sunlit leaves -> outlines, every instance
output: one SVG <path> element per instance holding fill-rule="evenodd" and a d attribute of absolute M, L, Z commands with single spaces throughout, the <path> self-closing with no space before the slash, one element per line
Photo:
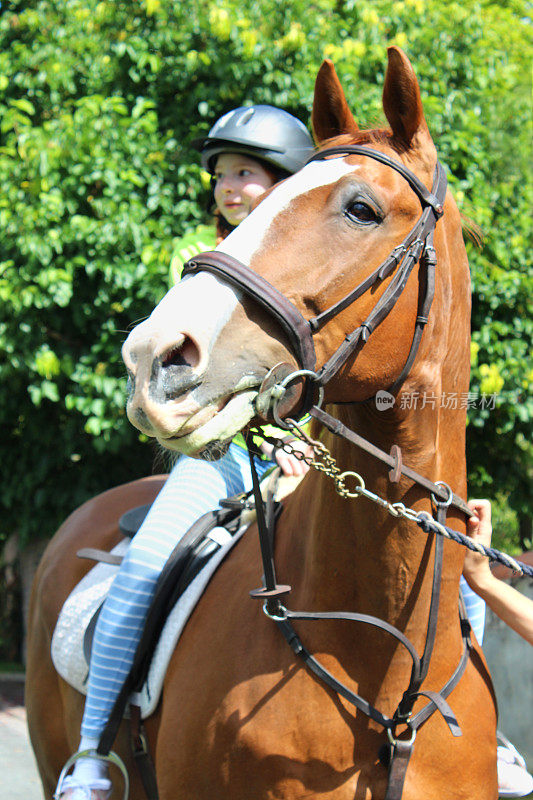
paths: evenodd
<path fill-rule="evenodd" d="M 124 415 L 124 378 L 119 349 L 132 324 L 147 315 L 166 289 L 168 268 L 175 242 L 205 220 L 210 179 L 202 172 L 193 143 L 225 111 L 242 104 L 267 103 L 284 107 L 308 123 L 315 75 L 325 54 L 334 60 L 358 123 L 363 127 L 383 126 L 381 95 L 387 48 L 393 41 L 406 49 L 419 78 L 427 120 L 462 211 L 484 229 L 484 249 L 469 248 L 474 287 L 472 392 L 499 391 L 496 409 L 472 409 L 468 434 L 470 471 L 475 491 L 510 493 L 514 509 L 528 509 L 527 472 L 530 467 L 531 295 L 528 166 L 530 115 L 526 55 L 532 43 L 524 1 L 484 0 L 445 3 L 434 0 L 299 0 L 281 4 L 276 0 L 141 0 L 133 4 L 106 0 L 65 0 L 61 3 L 20 0 L 2 8 L 0 19 L 0 226 L 3 232 L 0 264 L 0 420 L 7 447 L 2 451 L 3 467 L 13 479 L 2 487 L 3 523 L 0 536 L 17 526 L 25 535 L 50 533 L 63 516 L 91 493 L 150 470 L 151 448 L 140 443 Z M 25 500 L 33 494 L 32 510 Z"/>

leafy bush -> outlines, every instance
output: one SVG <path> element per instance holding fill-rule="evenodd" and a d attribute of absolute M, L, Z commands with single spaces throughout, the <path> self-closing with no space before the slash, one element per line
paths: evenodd
<path fill-rule="evenodd" d="M 207 193 L 192 143 L 221 113 L 245 102 L 281 105 L 307 122 L 316 72 L 325 54 L 333 59 L 357 116 L 365 127 L 381 123 L 381 85 L 388 45 L 395 42 L 407 50 L 420 80 L 428 121 L 462 210 L 484 228 L 486 239 L 483 250 L 470 249 L 474 288 L 473 393 L 499 396 L 494 410 L 473 407 L 467 432 L 472 492 L 505 495 L 523 521 L 532 510 L 528 489 L 531 364 L 527 362 L 531 324 L 526 312 L 532 286 L 526 270 L 528 250 L 528 185 L 525 179 L 530 116 L 525 78 L 529 31 L 524 0 L 467 0 L 443 4 L 440 0 L 323 0 L 282 4 L 274 0 L 203 0 L 188 3 L 160 0 L 118 3 L 107 0 L 26 1 L 3 4 L 0 22 L 0 151 L 2 251 L 0 257 L 0 345 L 7 356 L 0 364 L 0 418 L 2 430 L 2 535 L 18 527 L 24 536 L 49 535 L 65 515 L 92 493 L 150 472 L 151 451 L 124 418 L 124 377 L 118 347 L 133 323 L 146 315 L 164 291 L 173 242 L 203 220 Z"/>

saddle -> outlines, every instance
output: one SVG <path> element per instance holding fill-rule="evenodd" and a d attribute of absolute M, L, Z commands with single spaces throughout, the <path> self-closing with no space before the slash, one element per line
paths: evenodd
<path fill-rule="evenodd" d="M 189 585 L 220 548 L 231 541 L 240 527 L 240 515 L 243 509 L 243 500 L 239 497 L 225 499 L 221 508 L 211 511 L 199 518 L 187 532 L 172 552 L 159 578 L 152 604 L 148 613 L 145 629 L 141 643 L 144 651 L 142 661 L 144 666 L 138 680 L 140 687 L 146 678 L 151 658 L 164 626 L 172 610 Z M 136 534 L 150 510 L 151 503 L 130 509 L 119 519 L 119 530 L 125 538 L 130 539 Z M 77 552 L 78 557 L 91 559 L 102 563 L 119 566 L 123 559 L 123 555 L 91 548 L 83 548 Z M 92 616 L 84 634 L 83 647 L 85 659 L 89 665 L 96 625 L 104 600 Z M 213 533 L 214 529 L 223 529 L 225 534 L 219 530 Z"/>
<path fill-rule="evenodd" d="M 168 663 L 188 619 L 218 566 L 255 519 L 254 504 L 244 494 L 221 501 L 220 507 L 201 517 L 189 530 L 175 548 L 160 576 L 127 688 L 143 719 L 147 718 L 157 707 Z M 97 620 L 112 581 L 133 537 L 143 522 L 150 508 L 148 504 L 128 510 L 119 520 L 119 529 L 125 538 L 109 552 L 93 548 L 78 550 L 78 556 L 98 562 L 74 589 L 62 608 L 52 639 L 52 660 L 59 675 L 82 694 L 86 694 L 91 650 Z M 293 490 L 297 478 L 279 478 L 279 471 L 275 470 L 263 479 L 262 488 L 263 494 L 276 493 L 277 499 Z M 125 713 L 130 695 L 120 701 Z"/>

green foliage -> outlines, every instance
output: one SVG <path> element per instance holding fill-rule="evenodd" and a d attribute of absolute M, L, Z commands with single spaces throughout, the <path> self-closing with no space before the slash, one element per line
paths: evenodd
<path fill-rule="evenodd" d="M 0 366 L 0 421 L 2 432 L 2 535 L 18 527 L 25 537 L 51 533 L 66 513 L 94 492 L 149 472 L 152 453 L 126 421 L 120 344 L 132 324 L 147 314 L 164 291 L 173 242 L 203 220 L 207 197 L 193 143 L 222 112 L 240 104 L 265 102 L 281 106 L 308 121 L 315 74 L 324 56 L 333 58 L 357 118 L 366 128 L 382 124 L 381 93 L 388 44 L 397 43 L 407 51 L 419 76 L 428 121 L 462 210 L 483 228 L 486 238 L 483 250 L 470 249 L 474 291 L 474 365 L 472 391 L 501 394 L 494 410 L 472 408 L 468 443 L 473 491 L 491 495 L 503 491 L 518 514 L 528 513 L 529 430 L 531 418 L 528 303 L 532 286 L 527 273 L 529 184 L 525 181 L 530 123 L 526 55 L 531 38 L 524 0 L 472 0 L 444 3 L 439 0 L 320 0 L 310 3 L 270 0 L 147 0 L 119 3 L 108 0 L 28 0 L 5 5 L 0 19 L 0 152 L 2 249 L 0 253 L 0 346 L 6 355 Z"/>

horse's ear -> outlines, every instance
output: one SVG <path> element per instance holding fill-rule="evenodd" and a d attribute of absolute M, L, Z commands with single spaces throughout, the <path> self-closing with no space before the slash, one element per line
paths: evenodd
<path fill-rule="evenodd" d="M 431 142 L 431 138 L 425 120 L 418 82 L 410 61 L 402 50 L 397 47 L 388 47 L 388 64 L 383 93 L 383 107 L 388 121 L 391 127 L 394 139 L 401 149 L 407 149 Z"/>
<path fill-rule="evenodd" d="M 343 89 L 331 60 L 327 59 L 322 63 L 316 78 L 312 117 L 312 124 L 316 142 L 319 144 L 329 138 L 342 134 L 353 134 L 358 130 L 358 126 L 347 104 Z"/>

